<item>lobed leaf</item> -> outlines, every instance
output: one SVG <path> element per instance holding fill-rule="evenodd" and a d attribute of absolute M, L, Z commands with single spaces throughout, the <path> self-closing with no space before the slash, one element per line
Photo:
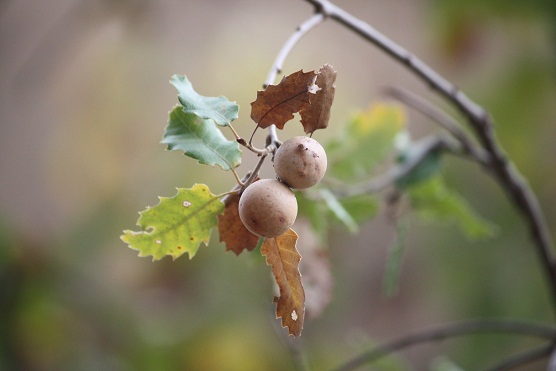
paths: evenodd
<path fill-rule="evenodd" d="M 436 176 L 424 181 L 413 185 L 407 190 L 410 198 L 412 209 L 417 212 L 420 217 L 426 220 L 436 223 L 445 223 L 450 222 L 456 224 L 465 235 L 471 238 L 482 238 L 491 237 L 496 234 L 497 228 L 494 224 L 480 216 L 469 204 L 462 196 L 448 188 L 440 176 Z"/>
<path fill-rule="evenodd" d="M 211 229 L 217 225 L 217 215 L 223 211 L 224 205 L 217 196 L 213 195 L 205 184 L 195 184 L 191 189 L 178 188 L 175 196 L 170 198 L 164 197 L 159 197 L 160 203 L 154 207 L 149 207 L 141 212 L 137 224 L 141 227 L 141 231 L 126 230 L 120 238 L 131 248 L 140 251 L 139 256 L 152 256 L 154 260 L 159 260 L 166 256 L 170 256 L 175 260 L 187 251 L 191 260 L 195 256 L 201 243 L 208 244 Z"/>
<path fill-rule="evenodd" d="M 328 189 L 323 187 L 319 187 L 317 195 L 311 191 L 297 191 L 296 195 L 298 202 L 298 215 L 305 217 L 310 223 L 313 230 L 319 238 L 321 243 L 326 244 L 327 232 L 332 222 L 339 222 L 351 232 L 356 233 L 360 224 L 373 218 L 378 213 L 378 203 L 376 197 L 367 194 L 338 198 Z"/>
<path fill-rule="evenodd" d="M 169 120 L 161 143 L 167 144 L 169 150 L 183 150 L 185 155 L 198 160 L 200 164 L 218 165 L 225 170 L 229 170 L 238 166 L 241 162 L 241 152 L 238 142 L 227 140 L 219 129 L 215 126 L 211 120 L 203 119 L 193 114 L 184 112 L 180 106 L 176 106 L 169 114 Z"/>
<path fill-rule="evenodd" d="M 343 198 L 339 200 L 345 210 L 351 215 L 352 219 L 359 223 L 369 220 L 375 217 L 379 210 L 378 203 L 376 197 L 366 194 L 362 194 L 360 195 L 352 196 L 348 198 Z"/>
<path fill-rule="evenodd" d="M 320 88 L 311 99 L 311 104 L 300 111 L 301 119 L 301 124 L 303 125 L 305 133 L 310 134 L 319 129 L 323 129 L 327 127 L 329 122 L 331 107 L 334 99 L 335 89 L 336 72 L 331 65 L 326 64 L 320 68 L 317 74 L 316 85 Z"/>
<path fill-rule="evenodd" d="M 220 242 L 224 242 L 226 245 L 226 251 L 233 251 L 237 256 L 244 250 L 251 251 L 256 248 L 259 240 L 259 238 L 248 230 L 247 229 L 242 222 L 239 216 L 239 193 L 234 193 L 226 196 L 224 213 L 218 216 L 218 227 L 220 238 Z"/>
<path fill-rule="evenodd" d="M 208 119 L 212 120 L 217 124 L 221 126 L 228 126 L 234 120 L 238 118 L 239 106 L 234 102 L 229 101 L 226 97 L 222 96 L 218 97 L 207 97 L 200 95 L 194 90 L 192 85 L 185 75 L 172 75 L 170 82 L 178 91 L 178 98 L 182 106 L 184 112 L 193 114 L 203 119 Z"/>
<path fill-rule="evenodd" d="M 299 265 L 301 257 L 296 248 L 296 243 L 298 236 L 292 229 L 280 236 L 274 238 L 266 239 L 261 248 L 261 252 L 266 258 L 267 265 L 270 265 L 281 295 L 273 300 L 277 303 L 276 314 L 277 318 L 282 318 L 282 327 L 288 327 L 289 334 L 296 337 L 300 336 L 303 326 L 305 311 L 305 294 L 301 280 L 301 276 L 299 272 Z"/>
<path fill-rule="evenodd" d="M 284 77 L 278 85 L 270 85 L 263 91 L 258 91 L 256 100 L 252 104 L 251 117 L 258 127 L 266 128 L 274 124 L 279 129 L 283 129 L 286 122 L 294 118 L 293 114 L 310 105 L 310 89 L 313 85 L 314 80 L 316 75 L 314 71 L 304 72 L 301 70 Z"/>

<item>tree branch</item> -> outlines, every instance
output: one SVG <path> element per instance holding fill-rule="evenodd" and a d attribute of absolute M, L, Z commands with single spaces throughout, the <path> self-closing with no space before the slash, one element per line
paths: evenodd
<path fill-rule="evenodd" d="M 398 100 L 408 106 L 413 108 L 419 112 L 433 120 L 445 129 L 455 138 L 461 143 L 463 151 L 472 158 L 481 164 L 485 165 L 489 163 L 490 159 L 489 155 L 480 148 L 476 147 L 471 138 L 466 132 L 461 129 L 460 123 L 434 105 L 417 95 L 407 90 L 396 87 L 390 87 L 384 90 L 388 95 Z"/>
<path fill-rule="evenodd" d="M 469 98 L 453 84 L 443 77 L 421 60 L 363 21 L 355 17 L 327 0 L 304 0 L 315 6 L 316 11 L 329 18 L 333 19 L 361 36 L 407 67 L 412 72 L 456 107 L 466 118 L 482 146 L 491 157 L 489 162 L 485 167 L 494 177 L 509 197 L 527 223 L 543 268 L 548 279 L 553 301 L 553 308 L 556 312 L 556 265 L 553 255 L 553 242 L 538 200 L 527 182 L 512 163 L 507 159 L 495 136 L 494 130 L 490 117 L 484 109 Z"/>
<path fill-rule="evenodd" d="M 315 27 L 321 23 L 325 18 L 324 14 L 317 12 L 299 26 L 296 30 L 288 39 L 279 52 L 275 60 L 264 84 L 264 88 L 274 83 L 277 75 L 282 72 L 284 62 L 291 51 L 301 38 Z"/>
<path fill-rule="evenodd" d="M 473 320 L 465 322 L 445 325 L 426 330 L 422 330 L 380 345 L 355 357 L 343 364 L 337 367 L 336 370 L 352 370 L 363 365 L 377 360 L 387 355 L 411 346 L 423 343 L 443 340 L 449 338 L 482 333 L 504 333 L 518 335 L 522 335 L 546 339 L 553 341 L 556 336 L 556 327 L 542 325 L 530 322 L 507 320 Z"/>
<path fill-rule="evenodd" d="M 533 362 L 544 358 L 550 355 L 554 348 L 554 343 L 549 343 L 517 354 L 510 357 L 500 362 L 495 365 L 488 368 L 487 371 L 494 371 L 507 370 Z M 551 367 L 546 369 L 551 370 Z"/>
<path fill-rule="evenodd" d="M 385 173 L 370 180 L 370 181 L 358 184 L 348 185 L 343 183 L 338 187 L 334 187 L 334 194 L 339 197 L 349 197 L 361 194 L 370 194 L 380 192 L 397 182 L 408 175 L 432 154 L 435 152 L 445 151 L 457 154 L 461 154 L 462 150 L 458 143 L 443 136 L 437 135 L 431 135 L 413 143 L 411 155 L 407 160 L 400 164 L 390 167 Z"/>

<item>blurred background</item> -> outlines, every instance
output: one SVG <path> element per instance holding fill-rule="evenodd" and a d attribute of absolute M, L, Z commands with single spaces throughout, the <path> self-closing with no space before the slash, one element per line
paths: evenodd
<path fill-rule="evenodd" d="M 123 229 L 136 229 L 137 212 L 158 202 L 157 196 L 174 196 L 176 187 L 189 187 L 196 182 L 208 184 L 214 193 L 224 192 L 235 184 L 231 174 L 201 165 L 177 152 L 168 152 L 160 142 L 169 110 L 177 103 L 175 89 L 167 82 L 173 73 L 186 74 L 198 92 L 207 96 L 225 95 L 242 107 L 235 128 L 244 136 L 251 134 L 250 107 L 284 41 L 314 10 L 301 0 L 161 0 L 67 0 L 31 1 L 3 0 L 0 9 L 0 370 L 180 370 L 288 370 L 301 359 L 312 369 L 329 369 L 377 343 L 431 325 L 473 318 L 500 317 L 552 321 L 550 296 L 524 225 L 496 184 L 477 166 L 452 157 L 443 163 L 448 185 L 466 196 L 479 213 L 499 226 L 498 237 L 482 241 L 466 240 L 456 228 L 424 224 L 411 219 L 397 295 L 387 298 L 382 288 L 386 257 L 395 237 L 395 228 L 382 213 L 355 235 L 339 228 L 331 231 L 328 252 L 334 285 L 330 304 L 318 318 L 307 319 L 301 339 L 288 338 L 274 318 L 272 278 L 259 252 L 237 256 L 227 252 L 214 233 L 209 247 L 202 247 L 194 259 L 152 261 L 141 257 L 118 239 Z M 371 24 L 430 64 L 493 114 L 500 141 L 537 192 L 554 235 L 556 231 L 556 102 L 556 6 L 553 1 L 345 0 L 336 3 Z M 401 85 L 448 109 L 422 83 L 374 47 L 330 20 L 305 37 L 286 60 L 285 72 L 314 69 L 328 62 L 338 71 L 336 97 L 330 129 L 314 134 L 320 142 L 332 137 L 356 109 L 364 109 L 380 98 L 383 86 Z M 372 367 L 377 370 L 430 369 L 450 361 L 469 370 L 491 364 L 503 357 L 536 344 L 532 339 L 494 335 L 481 335 L 414 347 Z M 410 129 L 415 138 L 436 130 L 434 125 L 410 111 Z M 256 160 L 247 154 L 239 173 L 247 171 Z M 284 135 L 301 134 L 301 127 L 291 127 Z"/>

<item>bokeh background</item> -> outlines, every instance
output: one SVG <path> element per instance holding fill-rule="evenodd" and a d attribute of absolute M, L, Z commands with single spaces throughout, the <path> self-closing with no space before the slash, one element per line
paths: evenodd
<path fill-rule="evenodd" d="M 289 339 L 274 318 L 272 276 L 258 252 L 238 256 L 226 252 L 214 233 L 210 246 L 201 248 L 195 259 L 153 261 L 140 257 L 119 240 L 122 229 L 134 229 L 138 211 L 158 202 L 156 196 L 172 196 L 176 187 L 190 187 L 194 182 L 207 183 L 216 194 L 233 186 L 233 177 L 217 168 L 201 166 L 177 152 L 167 152 L 159 142 L 177 94 L 168 81 L 172 73 L 186 74 L 202 95 L 225 95 L 242 106 L 236 129 L 246 136 L 253 130 L 248 111 L 280 47 L 293 30 L 313 12 L 309 4 L 299 0 L 162 0 L 3 0 L 0 9 L 0 370 L 179 370 L 288 370 L 301 362 L 313 369 L 328 369 L 379 342 L 434 324 L 467 319 L 497 317 L 552 321 L 550 297 L 525 227 L 496 184 L 479 167 L 451 157 L 443 163 L 449 186 L 460 191 L 483 216 L 499 225 L 499 236 L 485 241 L 468 241 L 455 227 L 424 224 L 411 219 L 397 295 L 388 298 L 382 289 L 386 256 L 395 236 L 395 228 L 382 213 L 355 235 L 339 228 L 331 231 L 328 253 L 334 283 L 331 303 L 318 318 L 307 319 L 301 339 Z M 553 1 L 345 0 L 337 3 L 371 24 L 436 68 L 494 114 L 500 140 L 539 196 L 553 233 L 556 234 L 556 77 L 556 9 Z M 331 128 L 315 135 L 321 141 L 331 138 L 356 109 L 364 109 L 381 97 L 381 88 L 392 85 L 405 87 L 446 108 L 422 83 L 371 45 L 330 20 L 305 37 L 285 62 L 286 73 L 330 63 L 339 71 Z M 530 339 L 483 335 L 415 347 L 373 367 L 383 370 L 432 368 L 448 360 L 466 369 L 476 369 L 536 343 Z M 410 130 L 416 138 L 438 129 L 414 112 L 409 112 Z M 254 160 L 247 155 L 240 171 L 249 169 Z M 293 126 L 286 135 L 302 133 Z"/>

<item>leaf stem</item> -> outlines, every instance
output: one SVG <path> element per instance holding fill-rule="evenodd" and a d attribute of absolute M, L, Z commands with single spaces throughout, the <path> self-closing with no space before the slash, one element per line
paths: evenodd
<path fill-rule="evenodd" d="M 230 168 L 230 169 L 232 172 L 235 178 L 238 185 L 243 187 L 244 185 L 240 178 L 239 177 L 237 173 L 234 169 L 235 168 Z"/>
<path fill-rule="evenodd" d="M 236 139 L 236 141 L 240 141 L 238 140 L 242 139 L 236 131 L 234 127 L 233 127 L 231 123 L 228 126 L 232 132 Z"/>
<path fill-rule="evenodd" d="M 239 189 L 236 189 L 235 187 L 231 190 L 214 196 L 216 197 L 220 199 L 226 198 L 225 197 L 239 192 Z"/>

